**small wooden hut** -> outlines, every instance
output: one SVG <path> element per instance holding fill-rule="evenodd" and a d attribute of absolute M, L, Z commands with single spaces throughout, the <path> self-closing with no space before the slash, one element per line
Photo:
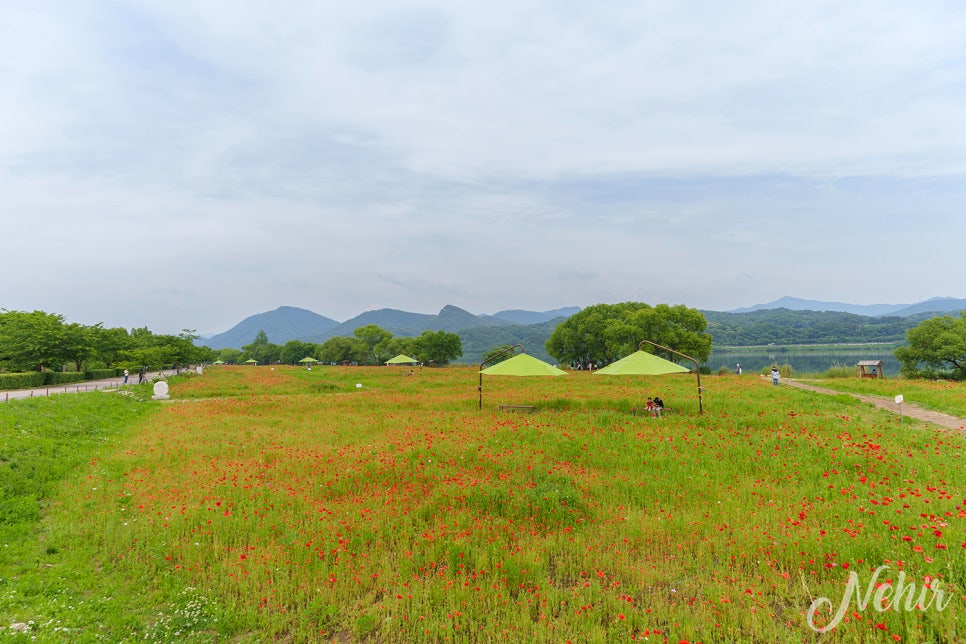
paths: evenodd
<path fill-rule="evenodd" d="M 883 367 L 883 360 L 861 360 L 856 365 L 858 369 L 860 378 L 884 378 Z"/>

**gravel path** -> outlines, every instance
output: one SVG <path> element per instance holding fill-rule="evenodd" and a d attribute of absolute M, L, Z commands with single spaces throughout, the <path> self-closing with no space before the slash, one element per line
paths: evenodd
<path fill-rule="evenodd" d="M 17 390 L 6 390 L 0 391 L 0 403 L 11 400 L 35 397 L 41 397 L 58 394 L 71 393 L 79 393 L 107 389 L 120 389 L 137 384 L 137 374 L 132 374 L 127 385 L 123 384 L 123 377 L 74 383 L 53 385 L 29 389 Z M 155 372 L 149 372 L 146 376 L 146 381 L 150 382 L 173 374 L 166 374 Z"/>
<path fill-rule="evenodd" d="M 901 409 L 902 415 L 956 430 L 966 431 L 966 419 L 961 418 L 947 414 L 923 409 L 907 402 L 903 402 Z M 839 391 L 815 386 L 791 379 L 783 378 L 782 383 L 786 385 L 815 392 L 827 394 L 839 394 L 846 393 L 862 401 L 893 412 L 897 414 L 900 412 L 899 407 L 892 398 L 881 396 L 873 396 Z"/>

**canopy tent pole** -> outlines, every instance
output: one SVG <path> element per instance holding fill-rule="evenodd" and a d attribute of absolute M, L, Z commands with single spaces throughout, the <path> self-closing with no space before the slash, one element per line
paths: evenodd
<path fill-rule="evenodd" d="M 674 350 L 670 348 L 645 339 L 639 343 L 639 350 L 642 350 L 643 344 L 647 343 L 658 348 L 669 352 L 691 361 L 695 364 L 695 371 L 697 378 L 697 383 L 699 406 L 699 415 L 703 414 L 702 391 L 703 391 L 700 379 L 700 367 L 698 361 L 694 358 Z"/>
<path fill-rule="evenodd" d="M 479 397 L 479 409 L 482 410 L 482 384 L 483 380 L 482 376 L 482 372 L 486 364 L 504 355 L 505 354 L 513 351 L 519 347 L 522 353 L 525 353 L 525 348 L 520 344 L 516 344 L 508 348 L 483 360 L 479 366 L 479 383 L 478 387 Z"/>

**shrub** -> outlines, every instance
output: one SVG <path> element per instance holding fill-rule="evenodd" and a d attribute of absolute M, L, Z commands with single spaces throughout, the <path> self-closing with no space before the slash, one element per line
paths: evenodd
<path fill-rule="evenodd" d="M 42 386 L 45 381 L 45 374 L 40 372 L 27 372 L 25 373 L 6 373 L 0 374 L 0 390 L 22 389 Z"/>
<path fill-rule="evenodd" d="M 85 374 L 81 372 L 44 372 L 44 384 L 49 385 L 53 385 L 83 382 Z"/>
<path fill-rule="evenodd" d="M 822 373 L 821 377 L 825 379 L 848 378 L 852 378 L 856 376 L 856 368 L 844 365 L 836 364 Z"/>
<path fill-rule="evenodd" d="M 104 368 L 100 369 L 90 369 L 84 372 L 84 380 L 94 380 L 114 378 L 121 374 L 118 373 L 119 370 L 114 368 Z M 124 370 L 120 370 L 122 374 Z"/>

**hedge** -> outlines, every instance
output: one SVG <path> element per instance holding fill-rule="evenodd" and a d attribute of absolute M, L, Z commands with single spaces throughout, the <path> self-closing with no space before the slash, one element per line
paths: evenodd
<path fill-rule="evenodd" d="M 111 379 L 122 375 L 124 369 L 106 368 L 100 369 L 90 369 L 84 372 L 84 379 L 87 380 Z"/>
<path fill-rule="evenodd" d="M 55 385 L 81 382 L 85 380 L 85 374 L 82 372 L 44 372 L 44 384 L 49 385 Z"/>
<path fill-rule="evenodd" d="M 45 383 L 45 374 L 40 372 L 28 372 L 24 373 L 0 373 L 0 390 L 23 389 L 43 386 Z"/>

